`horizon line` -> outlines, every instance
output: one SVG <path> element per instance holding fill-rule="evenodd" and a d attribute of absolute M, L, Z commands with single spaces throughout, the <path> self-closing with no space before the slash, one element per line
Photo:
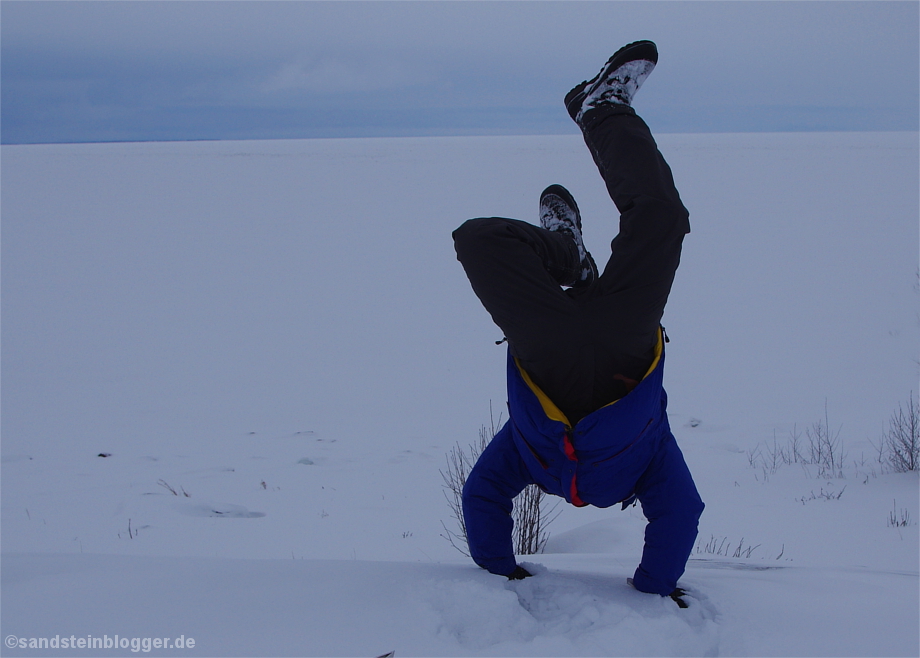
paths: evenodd
<path fill-rule="evenodd" d="M 0 138 L 0 146 L 55 146 L 78 145 L 183 143 L 216 142 L 292 141 L 323 140 L 415 139 L 438 138 L 462 138 L 485 137 L 489 138 L 520 137 L 578 136 L 578 132 L 491 133 L 486 132 L 429 134 L 309 136 L 299 137 L 235 137 L 218 138 L 130 139 L 54 141 L 4 141 Z M 882 128 L 876 130 L 834 129 L 740 130 L 730 130 L 656 131 L 656 135 L 684 135 L 703 134 L 724 135 L 747 134 L 792 134 L 815 133 L 831 134 L 860 133 L 911 133 L 920 134 L 918 129 L 908 130 L 888 129 Z"/>

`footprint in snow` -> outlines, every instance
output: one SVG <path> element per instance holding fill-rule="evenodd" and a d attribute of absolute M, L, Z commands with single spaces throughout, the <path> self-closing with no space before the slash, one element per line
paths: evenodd
<path fill-rule="evenodd" d="M 3 455 L 0 459 L 0 463 L 5 463 L 3 464 L 25 461 L 29 461 L 33 460 L 33 457 L 26 455 Z"/>
<path fill-rule="evenodd" d="M 244 506 L 226 503 L 199 502 L 193 503 L 178 503 L 173 506 L 180 512 L 185 515 L 197 517 L 230 518 L 260 518 L 267 515 L 263 512 L 256 512 L 250 511 Z"/>

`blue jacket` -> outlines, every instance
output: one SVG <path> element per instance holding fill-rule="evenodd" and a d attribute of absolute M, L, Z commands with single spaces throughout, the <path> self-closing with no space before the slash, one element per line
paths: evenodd
<path fill-rule="evenodd" d="M 704 506 L 668 424 L 666 411 L 667 397 L 662 385 L 664 358 L 663 335 L 660 331 L 654 360 L 643 380 L 626 396 L 591 413 L 572 427 L 558 407 L 545 395 L 509 353 L 508 360 L 508 393 L 510 418 L 486 448 L 467 478 L 463 493 L 463 511 L 471 557 L 476 563 L 494 573 L 508 576 L 517 567 L 512 548 L 512 499 L 527 486 L 533 483 L 575 505 L 608 507 L 622 502 L 623 508 L 637 498 L 648 521 L 642 558 L 634 577 L 634 586 L 641 591 L 670 595 L 682 574 L 696 538 L 698 521 Z"/>

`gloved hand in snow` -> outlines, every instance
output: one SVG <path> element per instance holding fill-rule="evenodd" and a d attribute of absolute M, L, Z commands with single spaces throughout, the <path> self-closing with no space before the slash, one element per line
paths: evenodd
<path fill-rule="evenodd" d="M 506 577 L 510 580 L 520 580 L 533 575 L 521 566 L 519 564 L 514 571 Z"/>
<path fill-rule="evenodd" d="M 675 588 L 674 590 L 669 596 L 680 608 L 685 609 L 689 607 L 689 604 L 681 598 L 687 594 L 686 590 L 679 588 Z M 636 587 L 632 578 L 627 578 L 627 583 L 634 588 Z"/>
<path fill-rule="evenodd" d="M 681 598 L 681 597 L 685 596 L 687 592 L 681 588 L 677 588 L 669 595 L 671 599 L 675 601 L 680 608 L 684 609 L 689 607 L 688 603 Z"/>

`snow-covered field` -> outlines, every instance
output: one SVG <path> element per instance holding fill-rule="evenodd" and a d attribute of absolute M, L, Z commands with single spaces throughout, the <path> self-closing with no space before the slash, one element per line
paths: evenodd
<path fill-rule="evenodd" d="M 639 509 L 565 509 L 552 525 L 546 554 L 525 557 L 538 575 L 513 583 L 479 570 L 443 538 L 452 526 L 439 472 L 452 445 L 473 443 L 481 426 L 504 411 L 504 347 L 455 259 L 449 233 L 469 216 L 500 215 L 536 221 L 538 194 L 552 181 L 572 189 L 584 216 L 587 246 L 598 256 L 616 232 L 616 215 L 579 136 L 447 138 L 33 146 L 2 147 L 2 655 L 353 656 L 571 656 L 580 655 L 917 656 L 918 652 L 918 477 L 883 470 L 874 452 L 892 412 L 918 390 L 918 137 L 916 133 L 659 135 L 693 223 L 664 322 L 671 338 L 665 380 L 673 425 L 707 506 L 683 585 L 691 591 L 690 609 L 630 589 L 625 582 L 639 560 L 644 522 Z M 814 466 L 766 464 L 755 457 L 826 421 L 847 452 L 841 477 L 821 477 Z M 43 637 L 58 649 L 28 648 Z"/>

